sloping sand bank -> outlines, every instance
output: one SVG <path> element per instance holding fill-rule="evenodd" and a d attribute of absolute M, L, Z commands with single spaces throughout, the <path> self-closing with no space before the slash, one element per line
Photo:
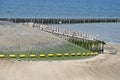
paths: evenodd
<path fill-rule="evenodd" d="M 48 50 L 50 48 L 59 46 L 67 44 L 68 42 L 60 38 L 56 37 L 51 34 L 44 32 L 38 29 L 32 27 L 32 25 L 28 26 L 20 24 L 17 24 L 9 22 L 0 22 L 0 51 L 10 51 L 8 52 L 17 51 L 31 51 L 35 50 L 44 51 Z"/>
<path fill-rule="evenodd" d="M 55 36 L 51 34 L 40 30 L 41 29 L 35 28 L 32 27 L 33 23 L 30 23 L 29 26 L 24 24 L 25 25 L 21 24 L 18 24 L 10 22 L 1 22 L 0 20 L 0 52 L 2 53 L 6 52 L 11 53 L 23 53 L 27 52 L 34 53 L 36 52 L 40 53 L 38 52 L 45 53 L 58 53 L 75 52 L 88 52 L 88 50 L 82 48 L 61 38 Z M 46 26 L 45 24 L 44 26 Z"/>
<path fill-rule="evenodd" d="M 120 45 L 116 44 L 109 44 L 109 46 L 113 47 L 117 50 L 117 54 L 113 55 L 109 54 L 101 54 L 93 58 L 88 59 L 84 60 L 75 60 L 69 61 L 71 60 L 65 61 L 38 61 L 34 62 L 30 61 L 31 62 L 24 61 L 20 62 L 18 61 L 14 61 L 0 60 L 0 80 L 120 80 Z"/>

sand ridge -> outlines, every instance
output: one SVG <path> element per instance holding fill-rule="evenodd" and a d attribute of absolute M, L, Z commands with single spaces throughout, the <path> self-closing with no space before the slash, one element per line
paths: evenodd
<path fill-rule="evenodd" d="M 18 62 L 20 61 L 14 61 L 0 60 L 0 80 L 34 80 L 119 80 L 120 78 L 120 53 L 120 45 L 117 45 L 117 48 L 119 48 L 118 53 L 114 55 L 108 54 L 101 54 L 95 57 L 89 59 L 81 60 L 76 60 L 56 61 L 32 61 L 26 62 L 28 61 L 24 61 Z M 108 44 L 115 48 L 114 46 L 116 46 L 115 44 Z"/>

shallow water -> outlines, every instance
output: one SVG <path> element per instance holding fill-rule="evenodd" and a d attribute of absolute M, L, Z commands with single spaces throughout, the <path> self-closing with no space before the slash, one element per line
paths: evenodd
<path fill-rule="evenodd" d="M 86 33 L 97 35 L 100 39 L 107 41 L 105 42 L 119 43 L 120 43 L 120 23 L 94 23 L 90 24 L 71 24 L 67 25 L 69 24 L 59 25 L 54 25 L 52 26 L 57 27 L 69 29 L 73 31 L 77 31 L 81 32 Z"/>
<path fill-rule="evenodd" d="M 90 17 L 120 17 L 120 0 L 0 0 L 0 17 L 32 17 L 49 18 L 73 18 Z"/>

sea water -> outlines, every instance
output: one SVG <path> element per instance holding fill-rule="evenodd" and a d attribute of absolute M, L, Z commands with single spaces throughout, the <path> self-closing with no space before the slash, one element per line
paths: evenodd
<path fill-rule="evenodd" d="M 0 17 L 25 17 L 48 18 L 77 18 L 100 17 L 120 17 L 120 0 L 0 0 Z"/>

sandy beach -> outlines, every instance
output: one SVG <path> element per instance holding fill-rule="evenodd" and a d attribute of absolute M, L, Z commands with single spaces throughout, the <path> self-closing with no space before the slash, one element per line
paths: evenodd
<path fill-rule="evenodd" d="M 120 80 L 120 22 L 120 0 L 0 0 L 0 80 Z"/>
<path fill-rule="evenodd" d="M 90 58 L 86 59 L 72 60 L 66 60 L 48 61 L 26 61 L 8 60 L 0 59 L 0 80 L 119 80 L 120 78 L 120 44 L 117 44 L 107 43 L 107 45 L 105 45 L 105 49 L 104 54 L 100 54 L 97 56 Z M 20 24 L 7 23 L 1 22 L 3 23 L 0 23 L 0 46 L 0 50 L 8 50 L 8 51 L 12 49 L 14 52 L 14 50 L 18 51 L 20 47 L 21 48 L 20 50 L 24 51 L 28 50 L 25 48 L 27 47 L 32 50 L 34 48 L 32 47 L 40 49 L 41 51 L 43 47 L 46 51 L 51 45 L 54 49 L 54 47 L 62 45 L 69 43 L 68 42 L 64 40 L 49 34 L 41 31 L 37 29 L 33 29 L 32 26 L 29 26 L 29 28 Z M 39 44 L 39 45 L 36 44 L 40 43 Z M 28 46 L 33 46 L 31 47 Z"/>

